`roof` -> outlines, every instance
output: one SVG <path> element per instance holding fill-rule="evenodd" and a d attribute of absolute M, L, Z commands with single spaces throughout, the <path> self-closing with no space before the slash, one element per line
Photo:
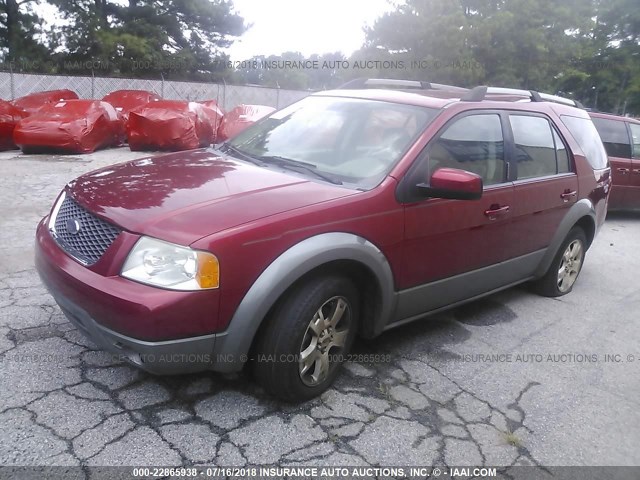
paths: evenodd
<path fill-rule="evenodd" d="M 382 101 L 435 108 L 439 109 L 444 107 L 452 102 L 452 98 L 439 98 L 432 96 L 400 90 L 374 89 L 357 89 L 353 90 L 342 89 L 338 90 L 333 90 L 314 93 L 313 96 L 325 96 L 353 98 Z M 455 99 L 460 99 L 458 95 Z"/>
<path fill-rule="evenodd" d="M 438 109 L 460 104 L 480 106 L 484 108 L 503 109 L 507 108 L 520 110 L 544 112 L 551 108 L 558 115 L 569 115 L 584 118 L 588 118 L 587 112 L 582 109 L 569 105 L 541 100 L 533 101 L 522 94 L 503 94 L 489 93 L 481 100 L 476 101 L 470 100 L 462 100 L 460 94 L 456 92 L 448 92 L 444 90 L 422 90 L 408 91 L 392 89 L 377 89 L 367 88 L 365 89 L 343 89 L 318 92 L 312 95 L 364 99 L 420 106 Z"/>
<path fill-rule="evenodd" d="M 575 100 L 555 95 L 530 90 L 496 87 L 478 86 L 471 89 L 455 86 L 415 80 L 363 78 L 359 78 L 350 81 L 335 90 L 315 93 L 319 96 L 333 96 L 366 99 L 408 104 L 440 109 L 456 104 L 480 104 L 486 108 L 490 102 L 493 108 L 506 108 L 505 103 L 509 103 L 509 108 L 543 112 L 550 107 L 559 115 L 564 114 L 588 118 L 582 104 Z M 525 107 L 517 107 L 524 104 L 528 105 Z"/>

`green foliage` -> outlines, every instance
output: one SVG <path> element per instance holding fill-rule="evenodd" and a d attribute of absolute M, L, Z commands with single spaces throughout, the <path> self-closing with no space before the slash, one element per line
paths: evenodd
<path fill-rule="evenodd" d="M 290 89 L 309 89 L 316 90 L 329 89 L 340 85 L 345 82 L 344 64 L 347 60 L 343 54 L 337 52 L 320 55 L 312 55 L 308 58 L 298 52 L 286 52 L 281 55 L 261 56 L 256 56 L 244 61 L 234 62 L 235 70 L 231 80 L 237 83 L 243 83 Z"/>
<path fill-rule="evenodd" d="M 291 88 L 303 85 L 308 88 L 323 88 L 336 86 L 351 78 L 363 77 L 405 78 L 468 86 L 483 84 L 532 89 L 571 96 L 594 108 L 619 113 L 640 113 L 640 11 L 635 0 L 405 0 L 393 11 L 385 14 L 366 30 L 366 43 L 348 59 L 349 67 L 335 72 L 323 81 L 318 83 L 318 73 L 291 69 L 285 71 L 264 73 L 253 69 L 237 69 L 235 80 Z M 271 60 L 294 58 L 303 59 L 301 54 L 289 54 L 267 57 Z M 354 68 L 364 62 L 373 67 Z"/>
<path fill-rule="evenodd" d="M 433 67 L 404 71 L 376 71 L 375 75 L 420 79 L 469 86 L 481 84 L 526 88 L 571 95 L 592 107 L 617 113 L 640 112 L 640 10 L 635 0 L 407 0 L 393 12 L 385 14 L 366 32 L 367 38 L 365 46 L 353 56 L 369 55 L 391 59 L 416 60 L 428 60 L 425 65 Z"/>
<path fill-rule="evenodd" d="M 574 67 L 577 72 L 562 72 L 558 77 L 557 87 L 560 92 L 572 94 L 587 105 L 596 109 L 621 114 L 630 114 L 640 115 L 640 12 L 637 7 L 637 2 L 630 0 L 594 0 L 591 16 L 594 20 L 593 27 L 590 33 L 583 36 L 581 55 Z"/>
<path fill-rule="evenodd" d="M 40 26 L 42 22 L 39 16 L 34 12 L 33 7 L 39 4 L 38 0 L 1 0 L 0 5 L 0 49 L 3 53 L 2 57 L 3 61 L 8 68 L 15 70 L 27 69 L 37 71 L 43 71 L 42 64 L 47 58 L 49 53 L 47 47 L 36 39 L 44 33 Z"/>
<path fill-rule="evenodd" d="M 48 42 L 39 42 L 35 39 L 42 35 L 35 26 L 42 22 L 32 14 L 21 13 L 19 25 L 21 36 L 42 50 L 40 57 L 48 57 L 47 70 L 51 72 L 76 74 L 123 75 L 135 77 L 185 79 L 218 80 L 228 73 L 219 63 L 228 59 L 220 50 L 232 44 L 232 39 L 246 31 L 243 19 L 234 13 L 232 3 L 226 0 L 129 0 L 127 4 L 113 0 L 50 0 L 59 10 L 65 22 L 48 33 Z M 13 50 L 35 62 L 37 56 L 21 42 L 11 41 L 9 34 L 3 31 L 0 45 L 10 58 Z M 37 3 L 38 0 L 19 0 L 21 12 L 30 3 Z M 8 0 L 4 2 L 5 11 L 17 0 Z M 4 5 L 0 3 L 0 15 Z"/>
<path fill-rule="evenodd" d="M 637 0 L 395 0 L 395 9 L 383 15 L 365 32 L 366 39 L 362 47 L 348 58 L 338 52 L 307 57 L 295 51 L 269 56 L 260 56 L 228 66 L 228 57 L 221 51 L 246 30 L 243 19 L 235 14 L 231 0 L 48 0 L 59 9 L 65 23 L 45 32 L 35 7 L 46 0 L 0 0 L 0 55 L 16 70 L 156 78 L 227 81 L 300 89 L 325 89 L 337 86 L 354 77 L 383 77 L 416 79 L 467 86 L 482 84 L 528 88 L 571 96 L 594 108 L 621 113 L 640 113 L 640 11 Z"/>

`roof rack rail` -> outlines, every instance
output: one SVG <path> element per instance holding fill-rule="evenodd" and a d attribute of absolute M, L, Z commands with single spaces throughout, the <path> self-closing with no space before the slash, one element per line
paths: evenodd
<path fill-rule="evenodd" d="M 497 87 L 477 86 L 472 89 L 465 95 L 461 99 L 462 101 L 479 102 L 484 100 L 487 95 L 503 95 L 520 96 L 528 98 L 532 102 L 552 102 L 580 108 L 585 108 L 579 101 L 555 95 L 545 93 L 541 93 L 536 91 L 510 88 Z"/>
<path fill-rule="evenodd" d="M 426 89 L 430 88 L 429 82 L 418 81 L 414 80 L 386 79 L 368 78 L 357 78 L 346 83 L 339 87 L 339 89 L 354 89 L 377 88 L 394 88 L 417 89 Z"/>
<path fill-rule="evenodd" d="M 563 104 L 580 108 L 585 109 L 584 105 L 579 101 L 555 95 L 543 93 L 539 93 L 540 98 L 544 101 L 546 101 Z"/>
<path fill-rule="evenodd" d="M 468 92 L 468 89 L 461 87 L 415 80 L 392 79 L 376 78 L 357 78 L 342 85 L 337 89 L 358 89 L 379 88 L 407 90 L 445 90 L 464 93 Z"/>

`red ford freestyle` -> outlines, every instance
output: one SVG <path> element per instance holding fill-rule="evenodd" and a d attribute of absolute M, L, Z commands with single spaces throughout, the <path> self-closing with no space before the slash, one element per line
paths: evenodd
<path fill-rule="evenodd" d="M 234 373 L 248 364 L 258 382 L 273 395 L 293 402 L 316 396 L 331 385 L 357 334 L 370 339 L 389 329 L 523 282 L 531 282 L 543 296 L 559 296 L 570 292 L 580 272 L 587 251 L 605 217 L 611 180 L 606 153 L 589 115 L 570 100 L 531 91 L 477 87 L 469 91 L 438 85 L 391 82 L 396 89 L 370 87 L 384 84 L 368 80 L 344 89 L 314 94 L 266 118 L 220 146 L 127 162 L 85 174 L 67 185 L 37 229 L 36 263 L 40 276 L 70 321 L 101 347 L 152 373 L 163 374 L 209 370 Z"/>
<path fill-rule="evenodd" d="M 609 210 L 640 210 L 640 120 L 608 114 L 592 112 L 590 115 L 595 126 L 600 135 L 611 164 L 612 176 L 612 185 L 609 203 Z"/>

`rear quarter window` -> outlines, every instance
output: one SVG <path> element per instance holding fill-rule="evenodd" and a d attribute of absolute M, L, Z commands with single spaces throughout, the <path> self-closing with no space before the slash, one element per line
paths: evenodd
<path fill-rule="evenodd" d="M 608 119 L 593 117 L 592 120 L 601 138 L 607 153 L 609 156 L 625 158 L 631 158 L 631 145 L 625 122 Z"/>
<path fill-rule="evenodd" d="M 632 138 L 633 150 L 633 158 L 640 159 L 640 125 L 633 123 L 629 123 Z"/>
<path fill-rule="evenodd" d="M 591 120 L 562 114 L 561 119 L 564 124 L 581 148 L 589 164 L 595 169 L 602 169 L 608 167 L 608 160 L 606 152 L 599 134 Z"/>

